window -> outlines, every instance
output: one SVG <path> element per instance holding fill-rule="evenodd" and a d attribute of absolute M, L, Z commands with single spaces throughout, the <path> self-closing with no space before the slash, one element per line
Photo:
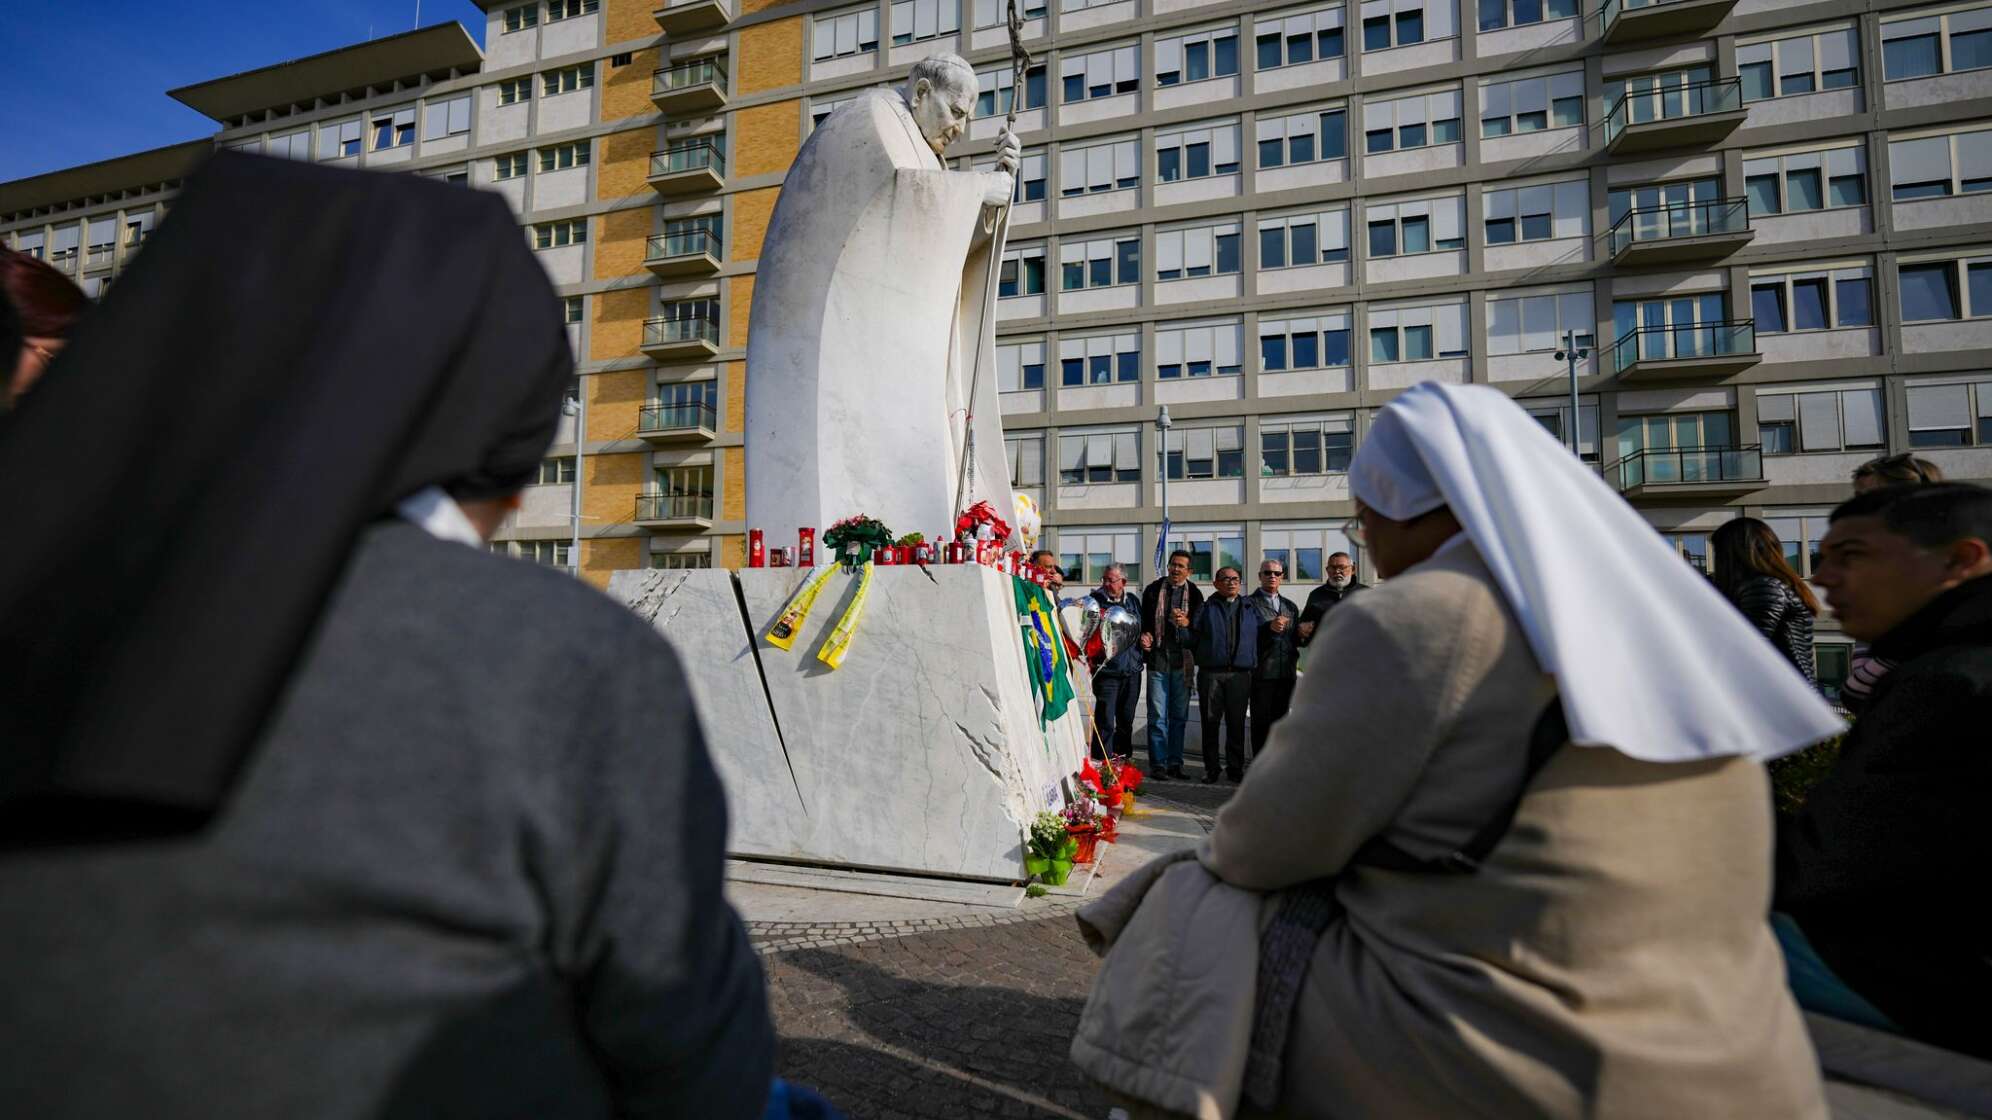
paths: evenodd
<path fill-rule="evenodd" d="M 1592 294 L 1586 291 L 1489 298 L 1487 305 L 1489 353 L 1493 355 L 1551 352 L 1564 348 L 1570 332 L 1575 331 L 1579 348 L 1595 348 L 1595 314 Z"/>
<path fill-rule="evenodd" d="M 583 323 L 585 312 L 585 297 L 581 296 L 561 297 L 563 322 L 569 325 Z"/>
<path fill-rule="evenodd" d="M 977 72 L 979 90 L 975 118 L 987 118 L 1005 116 L 1010 112 L 1014 96 L 1014 71 L 1007 65 L 998 69 Z M 1016 107 L 1019 112 L 1040 108 L 1045 104 L 1046 92 L 1045 73 L 1043 65 L 1027 68 L 1025 75 L 1026 84 L 1024 102 Z"/>
<path fill-rule="evenodd" d="M 1898 201 L 1992 191 L 1992 128 L 1960 133 L 1889 141 L 1891 197 Z"/>
<path fill-rule="evenodd" d="M 1365 0 L 1361 8 L 1363 32 L 1363 48 L 1366 52 L 1383 50 L 1453 37 L 1457 34 L 1455 0 Z"/>
<path fill-rule="evenodd" d="M 1217 225 L 1159 231 L 1155 234 L 1157 281 L 1167 281 L 1238 273 L 1240 266 L 1239 223 L 1230 222 Z"/>
<path fill-rule="evenodd" d="M 1941 384 L 1911 384 L 1906 389 L 1910 446 L 1918 448 L 1992 445 L 1992 380 L 1963 383 Z"/>
<path fill-rule="evenodd" d="M 1373 154 L 1445 143 L 1459 143 L 1460 90 L 1451 90 L 1390 100 L 1370 102 L 1364 105 L 1366 152 Z"/>
<path fill-rule="evenodd" d="M 1240 350 L 1242 324 L 1235 319 L 1158 325 L 1156 332 L 1156 377 L 1166 380 L 1237 375 L 1242 371 Z"/>
<path fill-rule="evenodd" d="M 53 265 L 66 272 L 75 271 L 81 235 L 81 226 L 74 224 L 55 229 L 51 249 L 50 261 Z"/>
<path fill-rule="evenodd" d="M 1138 333 L 1130 333 L 1060 338 L 1061 386 L 1070 387 L 1137 382 L 1140 378 L 1140 346 Z"/>
<path fill-rule="evenodd" d="M 1455 196 L 1371 205 L 1365 211 L 1369 240 L 1369 255 L 1374 258 L 1463 249 L 1464 196 Z"/>
<path fill-rule="evenodd" d="M 424 139 L 435 139 L 447 136 L 465 134 L 470 131 L 471 109 L 471 98 L 468 94 L 444 100 L 431 100 L 425 105 Z"/>
<path fill-rule="evenodd" d="M 1061 0 L 1060 7 L 1061 12 L 1069 13 L 1094 8 L 1104 7 L 1117 1 L 1115 0 Z"/>
<path fill-rule="evenodd" d="M 1859 205 L 1865 204 L 1864 165 L 1861 149 L 1856 146 L 1744 159 L 1746 196 L 1751 217 Z"/>
<path fill-rule="evenodd" d="M 1730 307 L 1727 292 L 1702 292 L 1644 300 L 1616 300 L 1613 305 L 1613 332 L 1616 343 L 1638 329 L 1638 358 L 1663 359 L 1694 357 L 1718 352 L 1718 347 L 1733 342 L 1732 336 L 1717 325 L 1728 322 Z M 1628 345 L 1624 358 L 1629 360 L 1634 357 Z"/>
<path fill-rule="evenodd" d="M 273 157 L 302 161 L 310 159 L 310 131 L 307 129 L 285 135 L 271 138 L 266 152 Z"/>
<path fill-rule="evenodd" d="M 1622 415 L 1618 422 L 1617 449 L 1620 460 L 1638 456 L 1642 453 L 1734 448 L 1734 415 L 1727 411 L 1713 412 L 1671 412 L 1643 415 Z M 1659 454 L 1644 456 L 1643 479 L 1656 482 L 1703 481 L 1713 457 Z"/>
<path fill-rule="evenodd" d="M 1261 422 L 1261 477 L 1308 476 L 1347 472 L 1353 455 L 1353 414 L 1314 418 L 1264 418 Z"/>
<path fill-rule="evenodd" d="M 546 21 L 553 22 L 598 12 L 600 0 L 548 0 Z"/>
<path fill-rule="evenodd" d="M 1262 372 L 1272 372 L 1324 368 L 1340 368 L 1350 366 L 1350 314 L 1345 310 L 1287 319 L 1259 319 L 1259 334 Z"/>
<path fill-rule="evenodd" d="M 1492 31 L 1514 26 L 1523 26 L 1553 20 L 1575 18 L 1578 14 L 1577 0 L 1477 0 L 1479 31 Z"/>
<path fill-rule="evenodd" d="M 974 0 L 974 27 L 978 29 L 1002 26 L 1007 23 L 1007 0 Z M 1026 21 L 1043 18 L 1046 11 L 1045 0 L 1019 0 L 1020 17 Z"/>
<path fill-rule="evenodd" d="M 1758 390 L 1759 441 L 1763 453 L 1769 455 L 1882 448 L 1884 442 L 1882 391 L 1877 388 L 1820 391 Z"/>
<path fill-rule="evenodd" d="M 124 243 L 127 248 L 137 248 L 149 236 L 155 221 L 155 212 L 149 209 L 141 212 L 127 212 L 125 220 L 125 236 Z"/>
<path fill-rule="evenodd" d="M 959 0 L 895 0 L 891 7 L 891 13 L 894 45 L 906 45 L 916 42 L 958 35 L 960 12 Z"/>
<path fill-rule="evenodd" d="M 1338 526 L 1294 524 L 1279 526 L 1268 524 L 1262 527 L 1262 551 L 1265 559 L 1279 561 L 1284 565 L 1289 585 L 1321 582 L 1325 577 L 1325 558 L 1338 552 L 1352 552 L 1352 547 Z"/>
<path fill-rule="evenodd" d="M 1857 65 L 1858 47 L 1856 31 L 1850 26 L 1737 46 L 1738 73 L 1745 102 L 1855 86 L 1859 82 Z"/>
<path fill-rule="evenodd" d="M 1260 117 L 1256 122 L 1258 165 L 1261 169 L 1346 158 L 1347 152 L 1347 120 L 1345 108 L 1313 110 L 1286 116 Z"/>
<path fill-rule="evenodd" d="M 590 163 L 591 142 L 586 140 L 539 149 L 539 172 L 544 173 L 556 170 L 585 166 Z"/>
<path fill-rule="evenodd" d="M 1138 140 L 1113 140 L 1087 147 L 1065 147 L 1060 151 L 1061 183 L 1061 196 L 1066 197 L 1136 188 L 1139 184 L 1138 157 Z"/>
<path fill-rule="evenodd" d="M 833 99 L 811 99 L 810 106 L 811 125 L 812 130 L 821 126 L 826 119 L 836 110 L 856 100 L 856 95 Z M 979 109 L 976 116 L 986 116 Z"/>
<path fill-rule="evenodd" d="M 584 244 L 587 240 L 587 222 L 584 218 L 538 224 L 534 226 L 535 248 L 541 249 Z"/>
<path fill-rule="evenodd" d="M 592 87 L 595 81 L 595 68 L 592 62 L 548 72 L 542 75 L 542 96 L 549 96 L 576 91 Z"/>
<path fill-rule="evenodd" d="M 1066 55 L 1061 62 L 1062 96 L 1064 103 L 1074 103 L 1132 92 L 1139 88 L 1138 47 L 1124 46 L 1081 55 Z"/>
<path fill-rule="evenodd" d="M 1241 526 L 1173 526 L 1164 551 L 1184 550 L 1191 554 L 1191 573 L 1193 579 L 1208 583 L 1219 568 L 1230 567 L 1244 570 L 1244 534 Z"/>
<path fill-rule="evenodd" d="M 1118 239 L 1112 237 L 1089 241 L 1066 241 L 1061 246 L 1061 289 L 1066 291 L 1138 283 L 1139 237 L 1131 234 Z"/>
<path fill-rule="evenodd" d="M 1461 357 L 1467 354 L 1466 304 L 1462 301 L 1433 305 L 1372 309 L 1367 317 L 1371 347 L 1370 361 L 1374 364 Z"/>
<path fill-rule="evenodd" d="M 1154 48 L 1157 86 L 1170 86 L 1232 76 L 1238 74 L 1238 40 L 1235 26 L 1196 32 L 1155 41 Z"/>
<path fill-rule="evenodd" d="M 1567 424 L 1569 417 L 1568 401 L 1555 404 L 1530 404 L 1524 401 L 1525 410 L 1560 444 L 1568 446 Z M 1579 411 L 1578 451 L 1581 461 L 1596 463 L 1599 459 L 1598 444 L 1598 406 L 1594 403 L 1581 403 Z"/>
<path fill-rule="evenodd" d="M 1345 10 L 1338 5 L 1331 8 L 1260 21 L 1255 24 L 1256 68 L 1261 71 L 1345 56 Z"/>
<path fill-rule="evenodd" d="M 45 235 L 40 230 L 17 232 L 14 247 L 15 251 L 37 260 L 45 259 Z"/>
<path fill-rule="evenodd" d="M 633 62 L 633 52 L 622 52 L 611 56 L 610 63 L 613 68 L 618 68 L 629 65 Z"/>
<path fill-rule="evenodd" d="M 1041 294 L 1044 290 L 1045 270 L 1045 251 L 1042 245 L 1006 251 L 999 270 L 999 298 L 1016 298 Z"/>
<path fill-rule="evenodd" d="M 542 458 L 535 483 L 540 485 L 559 484 L 570 484 L 575 480 L 576 460 L 573 456 Z"/>
<path fill-rule="evenodd" d="M 1872 325 L 1870 270 L 1864 266 L 1773 275 L 1755 275 L 1751 278 L 1752 314 L 1758 334 Z"/>
<path fill-rule="evenodd" d="M 1165 443 L 1168 478 L 1173 481 L 1243 478 L 1242 425 L 1197 426 L 1178 424 L 1167 432 Z"/>
<path fill-rule="evenodd" d="M 1042 436 L 1007 436 L 1004 441 L 1009 470 L 1009 482 L 1012 487 L 1027 488 L 1043 487 L 1044 483 L 1044 441 Z"/>
<path fill-rule="evenodd" d="M 528 172 L 528 158 L 525 152 L 497 156 L 494 161 L 494 180 L 501 181 L 522 177 Z"/>
<path fill-rule="evenodd" d="M 1929 321 L 1992 316 L 1992 256 L 1973 259 L 1904 263 L 1899 266 L 1899 283 L 1903 321 L 1908 322 Z"/>
<path fill-rule="evenodd" d="M 1041 341 L 999 344 L 996 348 L 999 393 L 1043 389 L 1045 384 L 1045 344 Z"/>
<path fill-rule="evenodd" d="M 513 541 L 518 557 L 551 567 L 570 567 L 571 542 L 567 540 Z"/>
<path fill-rule="evenodd" d="M 532 81 L 528 76 L 499 82 L 497 86 L 498 96 L 498 104 L 502 106 L 520 103 L 530 100 L 532 93 Z"/>
<path fill-rule="evenodd" d="M 1497 82 L 1483 82 L 1479 88 L 1481 136 L 1487 138 L 1559 128 L 1580 127 L 1584 124 L 1584 77 L 1581 70 L 1566 73 Z"/>
<path fill-rule="evenodd" d="M 712 557 L 710 552 L 654 552 L 649 555 L 649 567 L 653 570 L 703 570 L 712 568 Z"/>
<path fill-rule="evenodd" d="M 1589 218 L 1589 186 L 1586 180 L 1575 180 L 1487 191 L 1482 194 L 1485 243 L 1491 245 L 1586 236 Z"/>
<path fill-rule="evenodd" d="M 812 44 L 812 59 L 817 62 L 875 51 L 878 43 L 877 11 L 874 6 L 835 15 L 817 17 L 813 25 Z"/>
<path fill-rule="evenodd" d="M 1110 564 L 1118 564 L 1123 570 L 1128 586 L 1137 590 L 1141 585 L 1139 566 L 1139 531 L 1133 528 L 1091 528 L 1084 532 L 1061 528 L 1056 530 L 1056 551 L 1068 586 L 1096 585 L 1104 578 L 1105 570 Z"/>
<path fill-rule="evenodd" d="M 1076 434 L 1062 434 L 1059 439 L 1060 481 L 1061 485 L 1084 485 L 1090 483 L 1139 482 L 1138 430 L 1127 429 Z"/>
<path fill-rule="evenodd" d="M 1930 76 L 1943 73 L 1992 67 L 1992 7 L 1936 15 L 1883 21 L 1881 28 L 1885 80 L 1892 81 Z"/>
<path fill-rule="evenodd" d="M 506 9 L 503 13 L 504 33 L 513 33 L 537 26 L 539 19 L 538 3 L 534 3 Z"/>
<path fill-rule="evenodd" d="M 359 118 L 338 122 L 329 122 L 319 127 L 319 158 L 323 160 L 356 156 L 360 154 L 362 141 L 362 123 Z"/>
<path fill-rule="evenodd" d="M 1258 225 L 1261 270 L 1348 261 L 1349 213 L 1345 208 L 1327 212 L 1260 219 Z"/>
<path fill-rule="evenodd" d="M 1154 139 L 1157 182 L 1170 182 L 1236 173 L 1239 169 L 1239 125 L 1231 122 L 1158 133 Z"/>
<path fill-rule="evenodd" d="M 1036 202 L 1045 199 L 1047 158 L 1041 149 L 1021 152 L 1012 199 L 1016 203 Z M 981 171 L 994 171 L 996 167 L 995 159 L 991 157 L 977 162 L 975 168 Z"/>

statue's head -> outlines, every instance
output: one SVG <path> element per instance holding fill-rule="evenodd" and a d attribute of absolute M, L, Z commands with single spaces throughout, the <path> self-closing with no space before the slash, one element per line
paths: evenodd
<path fill-rule="evenodd" d="M 946 148 L 966 132 L 978 92 L 978 84 L 974 70 L 967 61 L 955 54 L 939 54 L 916 63 L 909 74 L 902 94 L 924 138 L 937 155 L 943 154 Z"/>

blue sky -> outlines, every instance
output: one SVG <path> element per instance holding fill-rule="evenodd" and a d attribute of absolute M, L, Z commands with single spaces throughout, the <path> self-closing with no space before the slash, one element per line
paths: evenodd
<path fill-rule="evenodd" d="M 11 5 L 4 34 L 7 78 L 0 93 L 0 182 L 210 135 L 218 126 L 166 95 L 166 90 L 346 46 L 415 27 L 416 0 L 170 0 L 165 4 L 135 0 L 62 0 Z M 481 42 L 484 16 L 471 0 L 419 0 L 422 26 L 459 21 Z"/>

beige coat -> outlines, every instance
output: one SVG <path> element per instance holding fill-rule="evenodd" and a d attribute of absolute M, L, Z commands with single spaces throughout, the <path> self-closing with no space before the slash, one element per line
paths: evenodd
<path fill-rule="evenodd" d="M 1261 893 L 1337 874 L 1346 914 L 1329 926 L 1314 956 L 1289 1035 L 1281 1115 L 1295 1117 L 1824 1117 L 1817 1067 L 1768 927 L 1771 808 L 1762 767 L 1743 759 L 1657 766 L 1603 748 L 1563 748 L 1540 773 L 1509 832 L 1476 876 L 1415 874 L 1346 867 L 1357 847 L 1378 832 L 1417 856 L 1438 856 L 1461 844 L 1506 801 L 1523 774 L 1529 730 L 1553 692 L 1478 553 L 1458 538 L 1431 560 L 1332 611 L 1312 649 L 1290 713 L 1219 818 L 1202 863 L 1227 885 Z M 1172 1077 L 1203 1076 L 1193 1113 L 1231 1115 L 1241 1065 L 1209 1057 L 1212 1048 L 1240 1047 L 1235 961 L 1221 990 L 1143 962 L 1186 951 L 1208 977 L 1224 954 L 1256 961 L 1256 940 L 1240 933 L 1238 898 L 1172 867 L 1156 892 L 1210 931 L 1168 931 L 1144 910 L 1121 929 L 1084 1017 L 1073 1054 L 1092 1075 L 1127 1093 Z"/>

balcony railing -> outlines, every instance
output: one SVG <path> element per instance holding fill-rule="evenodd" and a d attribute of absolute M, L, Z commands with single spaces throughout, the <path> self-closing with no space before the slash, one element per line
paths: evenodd
<path fill-rule="evenodd" d="M 707 229 L 692 230 L 651 236 L 647 239 L 646 260 L 656 261 L 707 255 L 717 258 L 721 255 L 720 240 L 715 233 Z"/>
<path fill-rule="evenodd" d="M 702 342 L 718 347 L 719 331 L 716 319 L 701 315 L 681 318 L 651 318 L 644 322 L 643 346 L 649 347 Z"/>
<path fill-rule="evenodd" d="M 1626 92 L 1609 109 L 1605 123 L 1605 135 L 1608 145 L 1629 127 L 1742 111 L 1741 79 L 1730 78 Z"/>
<path fill-rule="evenodd" d="M 1687 361 L 1697 359 L 1737 357 L 1756 353 L 1753 319 L 1672 326 L 1637 327 L 1620 336 L 1612 347 L 1612 371 L 1620 374 L 1638 363 L 1650 361 Z"/>
<path fill-rule="evenodd" d="M 652 521 L 711 520 L 714 508 L 712 494 L 701 495 L 641 494 L 636 497 L 635 520 L 641 522 Z"/>
<path fill-rule="evenodd" d="M 1750 230 L 1747 198 L 1734 198 L 1710 201 L 1682 203 L 1632 209 L 1611 228 L 1608 235 L 1609 256 L 1615 257 L 1634 245 L 1745 232 Z"/>
<path fill-rule="evenodd" d="M 727 72 L 716 57 L 707 57 L 684 62 L 656 71 L 653 80 L 653 98 L 663 97 L 673 93 L 707 84 L 715 85 L 723 89 L 727 83 Z"/>
<path fill-rule="evenodd" d="M 652 155 L 649 174 L 652 179 L 692 171 L 709 171 L 716 175 L 724 176 L 724 158 L 717 144 L 702 140 L 676 144 Z"/>
<path fill-rule="evenodd" d="M 1751 483 L 1764 481 L 1761 446 L 1667 449 L 1645 449 L 1621 458 L 1607 470 L 1621 492 L 1645 486 L 1662 485 Z"/>
<path fill-rule="evenodd" d="M 711 404 L 694 402 L 676 403 L 652 402 L 640 408 L 638 432 L 662 432 L 712 430 L 716 429 L 716 407 Z"/>

